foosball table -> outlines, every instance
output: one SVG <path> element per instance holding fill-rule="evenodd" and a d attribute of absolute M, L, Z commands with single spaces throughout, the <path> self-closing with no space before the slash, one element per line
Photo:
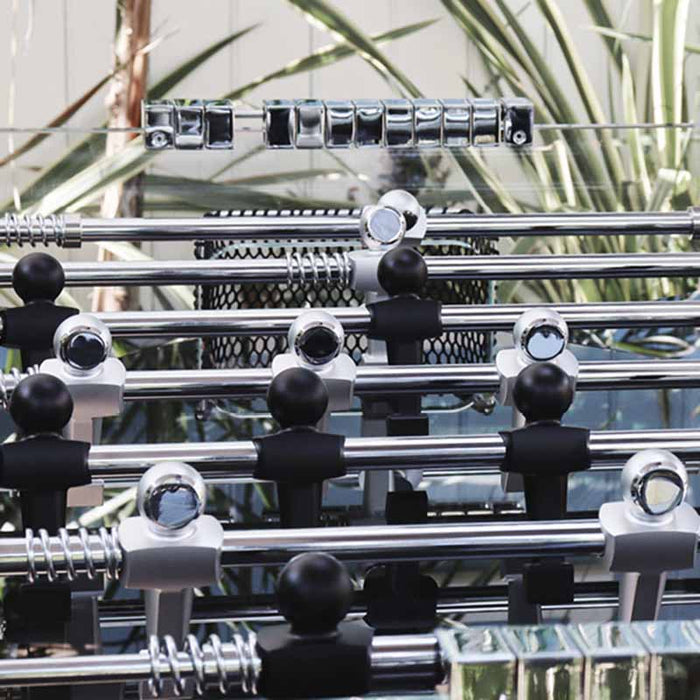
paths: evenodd
<path fill-rule="evenodd" d="M 700 388 L 700 361 L 692 359 L 585 359 L 574 341 L 584 332 L 609 329 L 695 329 L 700 323 L 700 302 L 691 298 L 617 303 L 497 304 L 492 291 L 497 281 L 698 277 L 699 253 L 499 255 L 499 239 L 538 236 L 700 236 L 700 210 L 633 213 L 487 214 L 446 207 L 427 207 L 405 190 L 389 190 L 373 203 L 356 209 L 217 210 L 204 217 L 99 219 L 67 214 L 25 216 L 7 213 L 0 221 L 0 238 L 10 246 L 76 247 L 95 242 L 190 241 L 192 259 L 133 262 L 62 262 L 37 249 L 0 268 L 0 287 L 16 292 L 23 304 L 0 311 L 0 344 L 17 352 L 18 365 L 0 376 L 0 403 L 13 422 L 14 439 L 0 445 L 0 484 L 18 509 L 0 537 L 5 655 L 0 661 L 0 685 L 12 698 L 265 697 L 447 696 L 456 699 L 692 698 L 700 696 L 700 622 L 691 618 L 700 601 L 696 559 L 700 521 L 690 488 L 700 453 L 698 428 L 591 429 L 572 418 L 587 394 Z M 147 150 L 217 150 L 234 148 L 235 123 L 260 119 L 266 147 L 276 149 L 528 147 L 537 128 L 526 100 L 273 100 L 256 112 L 219 101 L 163 101 L 144 104 L 143 133 Z M 64 288 L 111 286 L 194 286 L 196 309 L 87 313 L 56 302 Z M 187 402 L 201 439 L 167 443 L 130 429 L 114 438 L 130 403 L 154 412 L 171 401 Z M 117 350 L 124 342 L 159 342 L 186 338 L 197 342 L 189 368 L 135 370 Z M 587 491 L 587 508 L 571 507 L 570 482 Z M 232 492 L 246 494 L 245 508 L 229 506 Z M 474 416 L 473 423 L 450 420 L 456 414 Z"/>

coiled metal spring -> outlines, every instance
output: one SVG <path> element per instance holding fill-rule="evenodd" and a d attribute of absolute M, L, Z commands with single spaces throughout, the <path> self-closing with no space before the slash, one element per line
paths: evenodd
<path fill-rule="evenodd" d="M 19 382 L 28 376 L 39 373 L 39 365 L 30 366 L 23 372 L 16 368 L 12 368 L 7 372 L 0 372 L 0 408 L 5 409 L 9 408 L 9 403 L 12 393 Z"/>
<path fill-rule="evenodd" d="M 348 254 L 344 252 L 338 252 L 329 254 L 324 252 L 314 253 L 286 252 L 287 278 L 288 285 L 297 282 L 303 284 L 311 283 L 314 287 L 323 282 L 337 282 L 343 286 L 349 286 L 351 277 L 351 266 Z"/>
<path fill-rule="evenodd" d="M 191 634 L 187 636 L 183 650 L 179 651 L 173 637 L 168 635 L 161 640 L 155 634 L 149 638 L 148 652 L 151 668 L 151 676 L 147 683 L 152 697 L 160 697 L 163 693 L 166 681 L 171 680 L 176 695 L 181 696 L 187 692 L 187 682 L 191 677 L 197 694 L 204 695 L 208 687 L 215 685 L 222 695 L 226 695 L 233 684 L 238 684 L 244 695 L 257 695 L 257 683 L 260 673 L 261 663 L 255 649 L 256 637 L 252 632 L 244 636 L 236 632 L 231 643 L 223 644 L 217 635 L 211 634 L 205 643 L 201 645 L 195 636 Z"/>
<path fill-rule="evenodd" d="M 66 223 L 64 217 L 53 214 L 46 216 L 40 214 L 30 215 L 20 215 L 13 213 L 6 213 L 4 217 L 4 226 L 0 236 L 5 244 L 22 246 L 27 243 L 34 248 L 38 243 L 47 246 L 51 243 L 63 244 L 66 237 Z"/>
<path fill-rule="evenodd" d="M 56 581 L 63 575 L 71 582 L 83 573 L 90 579 L 94 579 L 98 573 L 103 572 L 109 580 L 118 579 L 121 567 L 122 555 L 116 528 L 109 530 L 101 526 L 96 536 L 91 537 L 87 529 L 79 528 L 76 535 L 72 535 L 64 528 L 60 528 L 57 536 L 50 536 L 45 528 L 39 529 L 36 535 L 32 529 L 27 528 L 25 534 L 25 543 L 27 567 L 27 578 L 30 583 L 35 582 L 41 575 L 45 575 L 50 582 Z"/>

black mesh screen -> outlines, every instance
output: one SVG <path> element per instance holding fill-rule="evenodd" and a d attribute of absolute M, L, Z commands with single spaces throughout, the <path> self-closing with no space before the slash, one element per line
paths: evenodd
<path fill-rule="evenodd" d="M 344 284 L 324 282 L 317 285 L 286 282 L 282 284 L 256 283 L 241 285 L 204 285 L 196 289 L 196 304 L 199 309 L 244 309 L 267 308 L 336 307 L 358 306 L 362 299 Z M 264 241 L 217 241 L 195 242 L 195 254 L 198 259 L 249 259 L 284 258 L 289 251 L 334 254 L 352 249 L 348 241 L 330 240 L 281 242 L 268 239 Z M 247 337 L 211 338 L 203 340 L 202 364 L 206 367 L 237 368 L 268 367 L 274 355 L 287 351 L 286 336 L 251 336 Z M 491 352 L 491 334 L 484 332 L 450 332 L 437 339 L 425 343 L 426 362 L 431 364 L 487 362 Z M 430 282 L 426 289 L 426 296 L 439 300 L 444 304 L 483 304 L 491 301 L 491 285 L 488 281 L 471 280 L 461 281 L 449 280 Z M 450 255 L 497 255 L 494 238 L 466 237 L 446 241 L 428 241 L 419 249 L 427 256 Z M 357 362 L 366 348 L 366 337 L 349 333 L 346 337 L 346 350 Z M 241 211 L 213 213 L 217 216 L 237 216 Z M 430 217 L 446 212 L 430 210 Z"/>

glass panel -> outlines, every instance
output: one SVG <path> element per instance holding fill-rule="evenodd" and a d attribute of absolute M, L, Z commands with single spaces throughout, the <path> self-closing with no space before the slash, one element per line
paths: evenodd
<path fill-rule="evenodd" d="M 508 700 L 516 698 L 515 683 L 516 659 L 503 638 L 500 629 L 489 627 L 474 627 L 456 631 L 439 631 L 438 635 L 442 649 L 449 664 L 449 679 L 450 699 L 455 700 L 481 700 L 485 698 L 497 698 L 501 700 Z"/>
<path fill-rule="evenodd" d="M 583 657 L 562 626 L 558 625 L 513 627 L 508 628 L 505 633 L 507 640 L 518 656 L 518 700 L 578 700 L 581 696 L 583 684 Z"/>
<path fill-rule="evenodd" d="M 694 700 L 700 698 L 700 635 L 693 623 L 685 621 L 666 621 L 650 623 L 634 623 L 633 627 L 651 653 L 650 664 L 650 695 L 651 699 L 682 698 L 686 700 Z"/>
<path fill-rule="evenodd" d="M 629 626 L 613 623 L 605 624 L 590 623 L 578 625 L 572 629 L 573 635 L 585 656 L 584 700 L 641 700 L 647 698 L 648 658 L 646 650 Z"/>

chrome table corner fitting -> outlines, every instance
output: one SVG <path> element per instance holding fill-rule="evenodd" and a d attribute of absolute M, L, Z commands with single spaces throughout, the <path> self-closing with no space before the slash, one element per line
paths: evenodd
<path fill-rule="evenodd" d="M 501 101 L 502 105 L 502 125 L 503 139 L 507 143 L 519 146 L 532 143 L 534 127 L 534 111 L 531 103 L 527 99 L 514 97 L 516 98 L 505 98 Z"/>
<path fill-rule="evenodd" d="M 154 101 L 142 101 L 142 127 L 144 131 L 144 140 L 146 148 L 150 150 L 158 150 L 171 149 L 175 147 L 175 108 L 172 100 L 158 100 Z"/>
<path fill-rule="evenodd" d="M 579 700 L 598 700 L 602 698 L 635 698 L 692 697 L 695 675 L 690 667 L 691 656 L 700 652 L 697 629 L 694 623 L 671 621 L 658 624 L 657 630 L 642 630 L 634 625 L 613 623 L 531 626 L 467 626 L 437 632 L 449 680 L 449 700 L 467 700 L 471 698 L 496 698 L 564 697 Z"/>

